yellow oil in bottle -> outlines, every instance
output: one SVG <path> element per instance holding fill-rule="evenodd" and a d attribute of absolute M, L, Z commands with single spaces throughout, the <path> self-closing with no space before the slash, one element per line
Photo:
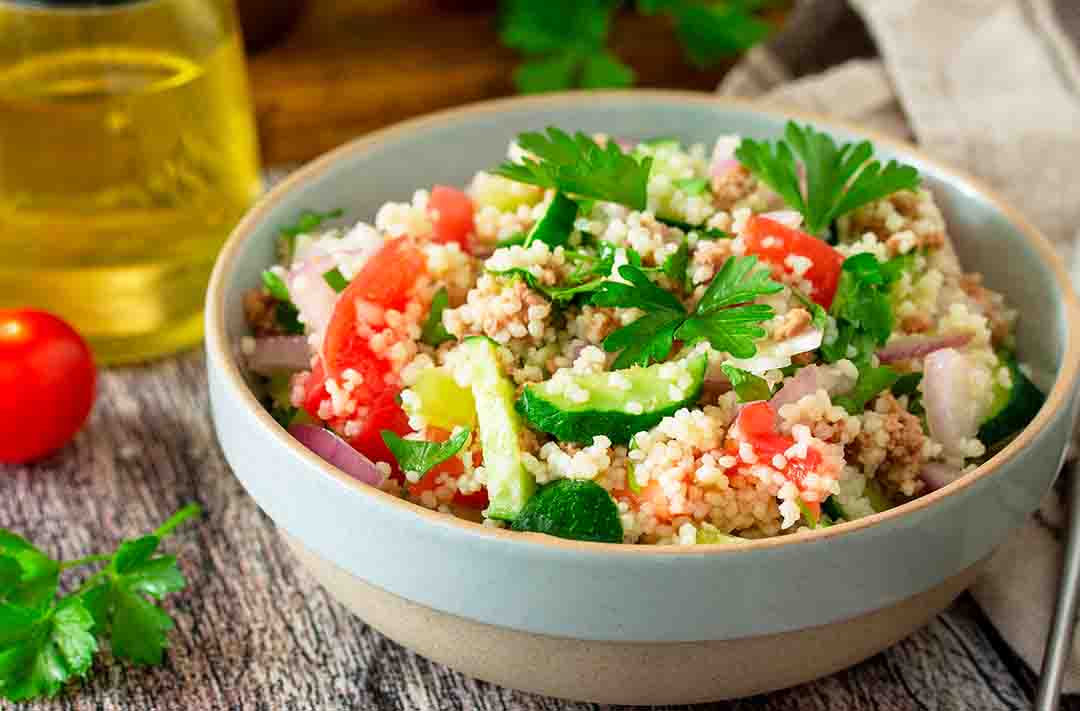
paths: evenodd
<path fill-rule="evenodd" d="M 234 21 L 191 23 L 200 51 L 156 47 L 152 41 L 84 45 L 83 33 L 73 32 L 72 45 L 5 62 L 0 50 L 0 307 L 30 306 L 49 310 L 69 320 L 89 340 L 100 363 L 135 362 L 178 350 L 200 341 L 204 295 L 212 263 L 227 234 L 260 191 L 256 142 L 240 38 Z M 151 1 L 133 26 L 134 36 L 151 38 L 185 31 L 183 23 Z M 4 30 L 4 13 L 23 11 L 0 0 L 0 31 Z"/>

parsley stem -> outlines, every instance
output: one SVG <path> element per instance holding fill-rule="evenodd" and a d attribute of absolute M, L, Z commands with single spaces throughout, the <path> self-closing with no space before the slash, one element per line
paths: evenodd
<path fill-rule="evenodd" d="M 60 569 L 63 571 L 89 564 L 99 562 L 108 562 L 112 560 L 112 555 L 106 554 L 101 554 L 97 555 L 93 555 L 74 560 L 60 562 Z"/>
<path fill-rule="evenodd" d="M 160 539 L 165 537 L 172 533 L 173 530 L 186 521 L 191 518 L 200 515 L 202 511 L 201 507 L 196 504 L 189 504 L 177 512 L 158 528 L 153 534 Z"/>

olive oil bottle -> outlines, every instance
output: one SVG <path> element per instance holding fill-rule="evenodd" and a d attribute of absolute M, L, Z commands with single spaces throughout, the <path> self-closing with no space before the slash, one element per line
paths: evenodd
<path fill-rule="evenodd" d="M 213 261 L 227 234 L 260 191 L 256 140 L 238 26 L 229 0 L 144 0 L 92 5 L 85 2 L 31 3 L 24 0 L 0 0 L 0 307 L 30 306 L 49 310 L 69 320 L 89 340 L 100 363 L 143 361 L 199 342 L 205 291 Z"/>

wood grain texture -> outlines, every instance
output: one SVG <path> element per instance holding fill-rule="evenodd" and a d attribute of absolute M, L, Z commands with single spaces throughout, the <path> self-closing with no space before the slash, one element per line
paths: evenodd
<path fill-rule="evenodd" d="M 584 711 L 598 707 L 533 696 L 474 681 L 416 656 L 380 636 L 342 608 L 298 571 L 270 524 L 232 476 L 217 447 L 209 417 L 202 355 L 193 353 L 149 366 L 103 372 L 93 417 L 74 443 L 53 457 L 31 467 L 0 467 L 0 526 L 21 532 L 55 555 L 71 558 L 110 547 L 119 539 L 149 531 L 186 502 L 198 501 L 208 514 L 166 545 L 180 557 L 191 588 L 168 603 L 178 623 L 164 667 L 137 670 L 102 659 L 87 685 L 67 691 L 59 700 L 19 708 L 91 711 L 319 709 Z M 1035 677 L 1007 651 L 970 599 L 964 598 L 929 626 L 880 655 L 840 674 L 802 687 L 714 706 L 739 711 L 998 711 L 1029 708 Z M 1080 711 L 1080 703 L 1069 701 L 1065 711 Z"/>
<path fill-rule="evenodd" d="M 264 164 L 308 160 L 361 134 L 413 116 L 464 103 L 513 94 L 511 74 L 518 61 L 516 53 L 501 46 L 497 40 L 494 11 L 468 10 L 469 3 L 431 0 L 312 0 L 298 25 L 282 44 L 250 58 L 249 68 Z M 639 85 L 712 91 L 730 64 L 723 64 L 703 71 L 688 64 L 667 19 L 624 13 L 619 15 L 612 31 L 612 49 L 637 72 Z M 781 12 L 772 17 L 779 24 Z"/>

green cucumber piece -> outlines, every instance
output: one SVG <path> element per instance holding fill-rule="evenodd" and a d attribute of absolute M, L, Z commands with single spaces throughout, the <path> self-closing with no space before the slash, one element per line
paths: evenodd
<path fill-rule="evenodd" d="M 749 542 L 750 540 L 722 532 L 710 524 L 705 524 L 696 532 L 696 544 L 741 544 Z"/>
<path fill-rule="evenodd" d="M 561 479 L 542 487 L 528 502 L 512 524 L 512 530 L 542 533 L 562 538 L 594 542 L 621 543 L 623 539 L 623 530 L 617 506 L 608 492 L 599 485 L 590 480 Z"/>
<path fill-rule="evenodd" d="M 702 354 L 681 361 L 644 367 L 634 367 L 607 373 L 576 375 L 527 386 L 517 404 L 517 408 L 535 429 L 551 434 L 560 441 L 590 443 L 595 436 L 605 435 L 615 443 L 627 443 L 638 432 L 648 430 L 681 408 L 692 406 L 700 395 L 707 364 L 707 356 Z M 671 391 L 684 376 L 689 375 L 690 385 L 674 396 Z M 576 402 L 566 395 L 567 388 L 578 394 L 583 390 L 588 396 L 583 402 Z M 674 377 L 662 377 L 661 372 L 665 369 L 674 370 Z M 612 381 L 629 381 L 629 387 L 619 388 Z"/>
<path fill-rule="evenodd" d="M 514 407 L 515 388 L 512 382 L 502 374 L 495 342 L 481 335 L 464 339 L 461 348 L 465 347 L 472 370 L 471 387 L 476 406 L 479 434 L 487 480 L 487 487 L 490 503 L 483 515 L 493 519 L 513 520 L 522 510 L 527 501 L 533 496 L 536 486 L 534 478 L 523 466 L 519 439 L 522 423 Z"/>
<path fill-rule="evenodd" d="M 1034 418 L 1043 405 L 1045 398 L 1043 394 L 1020 369 L 1015 357 L 1008 355 L 1003 357 L 1010 371 L 1011 386 L 1007 389 L 995 383 L 995 399 L 991 414 L 978 430 L 978 439 L 990 450 L 997 449 L 1027 426 Z"/>
<path fill-rule="evenodd" d="M 561 192 L 556 192 L 554 198 L 545 211 L 543 215 L 533 226 L 525 238 L 524 246 L 527 247 L 536 241 L 543 242 L 553 249 L 567 243 L 574 228 L 574 224 L 578 213 L 578 203 L 571 199 Z"/>

